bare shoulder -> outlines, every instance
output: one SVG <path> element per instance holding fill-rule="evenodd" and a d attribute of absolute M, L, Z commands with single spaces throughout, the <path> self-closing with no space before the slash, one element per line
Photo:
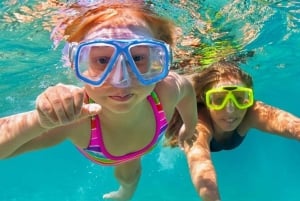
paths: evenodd
<path fill-rule="evenodd" d="M 280 109 L 270 105 L 264 103 L 260 101 L 255 101 L 254 105 L 250 108 L 248 110 L 245 118 L 243 122 L 244 127 L 246 127 L 251 128 L 251 127 L 259 129 L 265 131 L 271 131 L 274 129 L 270 129 L 280 124 L 283 119 L 287 117 L 288 113 Z M 281 117 L 285 116 L 284 117 L 284 118 Z"/>
<path fill-rule="evenodd" d="M 181 94 L 183 94 L 184 90 L 191 89 L 192 89 L 192 86 L 190 82 L 185 77 L 178 74 L 174 72 L 170 72 L 167 77 L 156 85 L 155 90 L 161 99 L 168 101 L 173 100 L 175 103 L 176 101 L 176 100 L 180 99 Z"/>
<path fill-rule="evenodd" d="M 158 87 L 163 86 L 167 86 L 173 88 L 177 87 L 177 88 L 181 86 L 181 85 L 185 85 L 188 80 L 185 76 L 180 75 L 175 72 L 170 72 L 167 77 L 157 84 Z"/>
<path fill-rule="evenodd" d="M 189 89 L 190 91 L 194 89 L 190 82 L 184 77 L 174 72 L 170 72 L 168 76 L 163 80 L 160 82 L 156 84 L 155 91 L 157 93 L 165 111 L 169 115 L 173 114 L 174 110 L 174 109 L 181 99 L 188 94 Z"/>
<path fill-rule="evenodd" d="M 249 119 L 250 120 L 255 121 L 259 121 L 261 119 L 268 118 L 277 112 L 279 109 L 274 107 L 270 105 L 268 105 L 260 101 L 255 101 L 253 106 L 248 109 L 247 116 Z"/>

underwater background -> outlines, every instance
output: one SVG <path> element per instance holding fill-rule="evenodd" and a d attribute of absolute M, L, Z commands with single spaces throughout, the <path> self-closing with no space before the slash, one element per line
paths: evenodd
<path fill-rule="evenodd" d="M 218 0 L 166 1 L 151 1 L 152 6 L 162 15 L 172 19 L 183 30 L 178 45 L 178 54 L 175 60 L 180 65 L 181 60 L 191 57 L 200 58 L 192 68 L 196 71 L 223 57 L 240 60 L 241 67 L 253 76 L 254 82 L 255 98 L 269 104 L 300 116 L 300 50 L 300 1 L 254 0 Z M 63 67 L 61 60 L 61 45 L 55 49 L 50 39 L 51 29 L 51 13 L 54 9 L 50 1 L 43 2 L 31 0 L 1 0 L 0 8 L 0 117 L 34 109 L 36 96 L 49 86 L 60 82 L 80 85 L 69 68 Z M 66 141 L 60 145 L 47 149 L 29 153 L 13 158 L 0 161 L 0 201 L 51 201 L 55 200 L 70 201 L 100 201 L 104 193 L 117 189 L 118 185 L 113 177 L 113 168 L 94 165 L 79 153 L 71 143 Z M 298 141 L 287 139 L 253 129 L 249 132 L 245 141 L 237 148 L 231 151 L 224 151 L 211 154 L 216 169 L 222 201 L 299 201 L 300 161 L 300 145 Z M 156 147 L 151 153 L 143 157 L 143 173 L 133 201 L 193 201 L 200 200 L 191 182 L 184 154 L 178 149 L 172 149 L 161 146 Z M 199 40 L 198 46 L 188 47 L 195 38 Z M 179 57 L 180 53 L 186 56 Z"/>

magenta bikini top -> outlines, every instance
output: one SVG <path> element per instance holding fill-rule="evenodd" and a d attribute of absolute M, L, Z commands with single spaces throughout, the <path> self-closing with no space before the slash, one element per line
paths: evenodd
<path fill-rule="evenodd" d="M 82 154 L 94 162 L 103 165 L 116 165 L 138 158 L 152 150 L 163 136 L 167 128 L 168 124 L 166 117 L 161 104 L 156 93 L 154 91 L 146 98 L 152 107 L 156 123 L 156 127 L 155 134 L 153 138 L 149 144 L 143 148 L 134 152 L 128 153 L 121 156 L 115 156 L 110 154 L 105 147 L 102 134 L 101 128 L 100 119 L 98 115 L 93 116 L 91 119 L 91 134 L 89 146 L 86 148 L 78 148 Z"/>

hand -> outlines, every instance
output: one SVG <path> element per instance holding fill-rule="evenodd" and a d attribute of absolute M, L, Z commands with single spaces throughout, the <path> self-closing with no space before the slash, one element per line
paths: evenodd
<path fill-rule="evenodd" d="M 58 85 L 50 87 L 43 92 L 43 93 L 39 95 L 36 101 L 36 110 L 37 110 L 41 127 L 48 129 L 72 123 L 78 120 L 97 114 L 101 111 L 101 106 L 97 104 L 86 104 L 83 102 L 84 98 L 84 89 L 75 86 L 69 85 L 58 84 Z"/>
<path fill-rule="evenodd" d="M 178 145 L 183 151 L 184 149 L 184 142 L 185 142 L 190 145 L 191 145 L 193 141 L 194 141 L 196 137 L 195 133 L 195 129 L 186 129 L 185 124 L 183 124 L 179 131 L 178 140 Z"/>

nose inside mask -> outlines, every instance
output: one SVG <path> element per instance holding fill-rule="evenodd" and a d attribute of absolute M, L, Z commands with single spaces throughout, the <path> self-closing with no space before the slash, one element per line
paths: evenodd
<path fill-rule="evenodd" d="M 228 103 L 226 105 L 226 110 L 228 113 L 232 113 L 235 109 L 235 106 L 232 100 L 228 100 Z"/>
<path fill-rule="evenodd" d="M 127 87 L 131 85 L 131 81 L 130 76 L 128 70 L 129 65 L 124 56 L 125 55 L 120 55 L 116 60 L 115 64 L 109 76 L 109 83 L 115 87 L 119 88 L 123 88 Z"/>

